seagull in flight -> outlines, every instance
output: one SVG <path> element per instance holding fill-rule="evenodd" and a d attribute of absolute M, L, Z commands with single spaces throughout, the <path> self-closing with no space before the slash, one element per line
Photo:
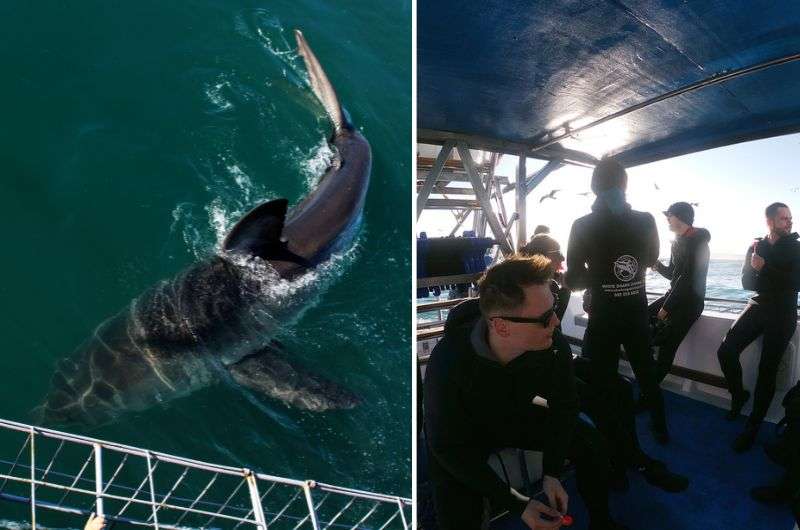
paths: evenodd
<path fill-rule="evenodd" d="M 593 192 L 589 191 L 587 192 L 577 193 L 578 196 L 586 197 L 590 195 Z"/>
<path fill-rule="evenodd" d="M 561 190 L 559 189 L 553 189 L 549 194 L 543 195 L 540 199 L 540 203 L 541 203 L 547 199 L 556 199 L 555 195 Z"/>
<path fill-rule="evenodd" d="M 694 207 L 699 207 L 699 203 L 697 202 L 690 202 L 689 204 Z"/>
<path fill-rule="evenodd" d="M 656 190 L 659 191 L 660 191 L 660 189 L 656 182 L 653 183 Z"/>

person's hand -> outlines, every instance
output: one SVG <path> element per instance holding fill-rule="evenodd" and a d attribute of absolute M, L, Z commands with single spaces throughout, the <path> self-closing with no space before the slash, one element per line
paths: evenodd
<path fill-rule="evenodd" d="M 522 520 L 527 526 L 533 530 L 540 530 L 561 528 L 562 524 L 562 518 L 559 512 L 539 501 L 531 499 L 528 503 L 525 509 L 521 515 Z M 542 517 L 543 513 L 553 519 L 546 519 Z"/>
<path fill-rule="evenodd" d="M 85 525 L 84 530 L 101 530 L 105 529 L 106 521 L 104 516 L 96 516 L 93 511 L 89 519 Z"/>
<path fill-rule="evenodd" d="M 543 490 L 551 507 L 557 510 L 562 514 L 566 513 L 568 509 L 568 495 L 557 478 L 545 475 L 543 479 Z"/>
<path fill-rule="evenodd" d="M 658 319 L 664 321 L 668 318 L 668 313 L 665 309 L 661 308 L 658 313 L 657 316 Z"/>
<path fill-rule="evenodd" d="M 754 270 L 759 271 L 764 267 L 765 262 L 764 258 L 754 252 L 751 257 L 751 265 Z"/>

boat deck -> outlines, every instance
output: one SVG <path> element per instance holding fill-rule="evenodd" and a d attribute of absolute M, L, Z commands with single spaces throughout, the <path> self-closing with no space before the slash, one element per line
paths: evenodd
<path fill-rule="evenodd" d="M 788 530 L 795 528 L 795 521 L 788 507 L 762 505 L 749 497 L 750 488 L 773 483 L 782 474 L 782 469 L 769 460 L 762 447 L 774 437 L 774 425 L 768 423 L 761 429 L 756 447 L 743 454 L 736 454 L 729 445 L 744 426 L 745 416 L 734 422 L 724 420 L 724 411 L 706 403 L 667 391 L 665 397 L 672 439 L 666 446 L 659 446 L 649 433 L 647 415 L 637 416 L 637 424 L 643 449 L 652 457 L 665 461 L 673 471 L 690 476 L 691 484 L 686 492 L 675 494 L 666 493 L 648 484 L 639 473 L 629 472 L 630 491 L 611 494 L 611 508 L 616 519 L 634 530 L 725 530 L 750 528 L 755 529 Z M 572 477 L 566 482 L 570 498 L 570 512 L 576 521 L 569 529 L 582 530 L 587 528 L 586 513 Z M 526 528 L 518 519 L 505 517 L 492 524 L 492 530 L 522 530 Z"/>

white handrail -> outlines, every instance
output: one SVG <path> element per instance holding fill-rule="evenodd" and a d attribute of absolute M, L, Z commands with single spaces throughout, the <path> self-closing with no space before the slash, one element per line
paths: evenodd
<path fill-rule="evenodd" d="M 0 500 L 30 504 L 32 529 L 36 528 L 37 510 L 49 510 L 84 516 L 93 511 L 109 520 L 165 530 L 178 530 L 200 525 L 193 520 L 205 516 L 204 528 L 216 521 L 226 521 L 255 530 L 266 530 L 275 522 L 286 521 L 295 528 L 353 528 L 386 528 L 411 529 L 411 499 L 304 480 L 290 479 L 239 468 L 214 464 L 126 445 L 0 419 L 0 431 L 24 434 L 24 442 L 13 463 L 0 459 L 0 464 L 11 464 L 9 469 L 0 468 Z M 64 465 L 78 465 L 74 450 L 85 446 L 90 451 L 78 472 L 65 473 Z M 93 459 L 94 477 L 82 476 Z M 19 462 L 27 448 L 29 452 L 29 467 Z M 147 470 L 141 482 L 129 475 L 140 477 L 141 468 Z M 197 484 L 185 479 L 190 471 Z M 191 495 L 175 492 L 192 488 Z M 54 451 L 48 449 L 56 444 L 47 440 L 59 441 Z M 273 504 L 275 509 L 268 511 L 266 502 Z M 30 486 L 28 494 L 19 487 Z"/>

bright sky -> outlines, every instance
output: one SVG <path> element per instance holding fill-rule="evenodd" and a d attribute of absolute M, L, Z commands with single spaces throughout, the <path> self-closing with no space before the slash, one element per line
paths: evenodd
<path fill-rule="evenodd" d="M 700 203 L 695 208 L 695 226 L 707 228 L 711 233 L 710 249 L 713 257 L 741 259 L 753 238 L 767 233 L 763 211 L 770 202 L 780 201 L 787 204 L 796 218 L 794 232 L 800 223 L 800 133 L 781 137 L 740 144 L 688 155 L 629 169 L 627 199 L 634 209 L 651 212 L 655 216 L 661 240 L 661 260 L 668 260 L 670 242 L 673 238 L 662 213 L 672 202 L 683 201 Z M 571 224 L 576 218 L 589 213 L 595 195 L 579 196 L 589 190 L 591 169 L 566 166 L 551 174 L 527 196 L 528 238 L 537 224 L 547 224 L 565 251 Z M 449 211 L 424 211 L 415 232 L 426 231 L 430 237 L 448 235 L 456 223 Z M 516 157 L 503 156 L 496 174 L 509 176 L 513 182 L 517 163 Z M 514 193 L 510 191 L 504 199 L 509 215 L 515 211 Z M 545 164 L 529 158 L 527 170 L 529 175 Z M 554 189 L 558 189 L 555 199 L 539 200 Z M 459 231 L 472 228 L 471 218 Z"/>

